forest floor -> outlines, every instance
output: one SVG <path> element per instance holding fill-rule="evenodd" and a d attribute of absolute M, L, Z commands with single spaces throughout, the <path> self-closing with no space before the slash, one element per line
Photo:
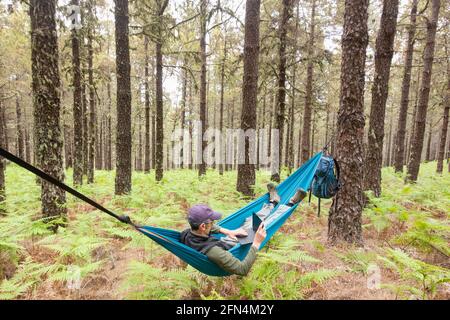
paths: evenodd
<path fill-rule="evenodd" d="M 157 245 L 152 240 L 68 195 L 68 225 L 52 235 L 39 217 L 39 187 L 34 176 L 13 165 L 8 165 L 4 214 L 0 216 L 0 299 L 450 299 L 450 174 L 435 175 L 436 162 L 422 164 L 418 184 L 404 185 L 402 176 L 394 173 L 391 167 L 383 169 L 383 193 L 379 199 L 372 198 L 363 215 L 364 247 L 342 244 L 334 247 L 327 244 L 328 209 L 330 201 L 322 201 L 321 217 L 317 216 L 317 199 L 301 204 L 294 213 L 260 253 L 250 273 L 245 277 L 234 276 L 222 278 L 209 277 L 200 273 Z M 162 183 L 155 183 L 154 174 L 134 173 L 132 194 L 125 196 L 114 196 L 114 172 L 96 171 L 95 184 L 82 186 L 78 189 L 118 213 L 126 213 L 138 223 L 179 230 L 186 228 L 185 211 L 194 203 L 206 203 L 226 216 L 247 203 L 235 190 L 236 172 L 225 172 L 223 177 L 213 170 L 208 171 L 206 177 L 199 180 L 195 171 L 183 170 L 166 171 Z M 256 194 L 260 195 L 266 192 L 265 186 L 270 177 L 269 171 L 257 171 Z M 67 182 L 71 184 L 72 171 L 67 171 Z"/>

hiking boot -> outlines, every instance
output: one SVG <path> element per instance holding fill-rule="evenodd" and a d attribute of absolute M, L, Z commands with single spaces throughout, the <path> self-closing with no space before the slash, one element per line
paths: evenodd
<path fill-rule="evenodd" d="M 267 188 L 269 192 L 270 196 L 270 202 L 274 202 L 279 203 L 280 201 L 280 197 L 277 192 L 273 183 L 269 183 L 268 185 L 267 183 Z"/>
<path fill-rule="evenodd" d="M 300 188 L 299 188 L 294 195 L 289 201 L 289 205 L 294 205 L 301 201 L 302 200 L 306 197 L 307 193 L 304 189 Z"/>

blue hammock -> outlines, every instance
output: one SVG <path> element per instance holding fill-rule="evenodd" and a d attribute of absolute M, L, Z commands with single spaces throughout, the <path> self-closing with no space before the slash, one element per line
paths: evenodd
<path fill-rule="evenodd" d="M 187 246 L 180 242 L 180 232 L 176 231 L 148 226 L 138 226 L 133 223 L 128 216 L 124 215 L 120 216 L 58 180 L 0 147 L 0 157 L 3 157 L 11 161 L 78 198 L 90 204 L 99 210 L 115 218 L 124 223 L 132 225 L 139 231 L 143 233 L 162 246 L 201 272 L 211 276 L 228 276 L 229 274 L 207 258 L 207 256 Z M 305 163 L 276 188 L 281 199 L 280 204 L 286 204 L 295 193 L 298 188 L 309 189 L 318 165 L 322 156 L 323 152 L 319 152 Z M 231 215 L 219 222 L 218 225 L 228 229 L 237 229 L 243 224 L 246 218 L 259 211 L 265 203 L 268 203 L 269 197 L 267 193 Z M 267 236 L 260 248 L 264 247 L 273 235 L 283 224 L 296 208 L 297 204 L 282 214 L 265 226 L 267 232 Z M 234 256 L 242 261 L 250 248 L 251 244 L 242 245 L 238 244 L 229 250 Z M 214 235 L 220 238 L 222 235 Z"/>
<path fill-rule="evenodd" d="M 138 230 L 159 244 L 196 269 L 205 274 L 212 276 L 228 276 L 230 274 L 209 260 L 207 256 L 180 242 L 180 232 L 171 230 L 148 226 L 139 226 Z M 305 163 L 278 186 L 277 191 L 281 199 L 280 204 L 286 204 L 295 193 L 298 188 L 309 189 L 319 162 L 322 156 L 322 152 L 319 152 Z M 246 218 L 259 211 L 265 203 L 269 202 L 269 196 L 268 193 L 260 197 L 219 222 L 218 225 L 227 229 L 237 229 L 243 224 Z M 267 236 L 260 248 L 264 247 L 276 231 L 283 225 L 286 220 L 293 212 L 298 204 L 288 210 L 266 226 Z M 245 257 L 250 248 L 251 244 L 242 245 L 238 244 L 229 250 L 234 256 L 242 261 Z M 219 237 L 224 235 L 213 235 Z"/>

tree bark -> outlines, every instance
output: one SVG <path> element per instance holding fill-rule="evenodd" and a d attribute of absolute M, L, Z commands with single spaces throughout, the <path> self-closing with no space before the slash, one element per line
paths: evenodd
<path fill-rule="evenodd" d="M 365 184 L 364 190 L 372 190 L 375 196 L 379 197 L 381 193 L 381 173 L 383 154 L 384 126 L 385 118 L 386 102 L 388 97 L 390 69 L 393 53 L 393 47 L 396 30 L 399 0 L 383 0 L 383 10 L 380 22 L 380 27 L 376 41 L 375 64 L 375 74 L 372 89 L 372 96 L 368 135 L 368 146 L 365 159 L 365 176 L 364 180 Z"/>
<path fill-rule="evenodd" d="M 151 157 L 150 148 L 150 94 L 149 89 L 150 91 L 149 80 L 149 63 L 148 46 L 149 40 L 147 36 L 144 36 L 145 63 L 144 71 L 145 75 L 145 84 L 144 82 L 145 90 L 145 140 L 144 163 L 144 172 L 149 174 L 150 170 L 150 159 Z"/>
<path fill-rule="evenodd" d="M 283 141 L 285 114 L 285 103 L 286 89 L 285 85 L 286 77 L 286 60 L 287 32 L 289 20 L 291 17 L 291 11 L 293 3 L 293 0 L 282 0 L 283 7 L 279 30 L 279 37 L 280 41 L 279 52 L 278 81 L 278 90 L 276 110 L 276 117 L 275 128 L 279 130 L 278 149 L 279 158 L 278 166 L 273 167 L 274 171 L 271 176 L 271 180 L 278 182 L 280 181 L 281 157 L 283 153 Z"/>
<path fill-rule="evenodd" d="M 87 3 L 88 18 L 87 25 L 87 40 L 88 62 L 88 74 L 89 108 L 88 135 L 88 139 L 89 143 L 88 148 L 88 162 L 87 183 L 94 183 L 95 152 L 95 144 L 97 132 L 96 107 L 95 104 L 95 93 L 93 71 L 93 48 L 92 44 L 93 38 L 93 15 L 92 0 L 88 0 Z"/>
<path fill-rule="evenodd" d="M 426 44 L 424 54 L 424 58 L 421 88 L 419 92 L 419 99 L 416 120 L 414 138 L 412 142 L 411 154 L 411 158 L 408 164 L 408 170 L 406 180 L 408 182 L 413 182 L 417 181 L 420 165 L 425 129 L 425 123 L 427 115 L 427 111 L 429 98 L 431 77 L 432 73 L 432 68 L 434 56 L 435 40 L 438 19 L 441 2 L 438 0 L 432 0 L 432 14 L 431 19 L 428 20 L 427 25 L 427 29 Z"/>
<path fill-rule="evenodd" d="M 156 43 L 156 125 L 155 158 L 155 173 L 156 181 L 161 181 L 163 177 L 163 171 L 164 155 L 163 151 L 164 135 L 163 127 L 164 115 L 163 102 L 162 79 L 162 53 L 161 49 L 162 45 L 161 43 Z"/>
<path fill-rule="evenodd" d="M 401 100 L 398 122 L 397 129 L 397 138 L 395 142 L 395 151 L 394 164 L 395 172 L 402 172 L 405 160 L 404 157 L 407 115 L 408 113 L 409 97 L 411 77 L 411 73 L 413 58 L 415 38 L 417 7 L 418 0 L 413 0 L 410 16 L 410 23 L 408 32 L 407 45 L 405 56 L 405 63 L 402 83 Z"/>
<path fill-rule="evenodd" d="M 31 0 L 30 5 L 31 28 L 32 84 L 36 142 L 37 157 L 40 168 L 49 175 L 64 182 L 63 151 L 63 139 L 60 124 L 60 99 L 59 94 L 60 82 L 58 62 L 58 43 L 55 18 L 56 12 L 56 0 L 47 1 Z M 41 181 L 41 203 L 44 220 L 48 222 L 65 215 L 66 210 L 65 205 L 65 192 L 58 187 L 46 181 Z M 59 224 L 50 224 L 49 229 L 56 231 Z"/>
<path fill-rule="evenodd" d="M 3 157 L 0 157 L 0 216 L 2 216 L 5 212 L 4 204 L 3 203 L 6 198 L 5 177 L 5 171 L 6 167 L 5 165 L 5 161 Z M 6 149 L 6 147 L 4 141 L 4 129 L 2 125 L 0 123 L 0 147 L 4 149 Z M 2 111 L 4 107 L 2 102 L 0 98 L 0 112 Z"/>
<path fill-rule="evenodd" d="M 198 165 L 198 175 L 202 176 L 206 174 L 206 166 L 203 157 L 206 146 L 206 141 L 203 140 L 204 134 L 206 130 L 206 111 L 207 113 L 206 106 L 206 65 L 207 61 L 206 54 L 206 24 L 207 14 L 206 10 L 207 2 L 206 0 L 201 0 L 200 9 L 200 59 L 201 63 L 200 82 L 200 111 L 201 133 L 201 150 L 197 150 L 197 152 L 201 152 L 201 157 L 199 156 L 200 163 Z"/>
<path fill-rule="evenodd" d="M 159 23 L 157 39 L 156 46 L 156 129 L 156 134 L 155 171 L 155 175 L 156 181 L 161 181 L 163 177 L 163 163 L 164 159 L 163 144 L 164 139 L 163 124 L 164 119 L 163 116 L 163 88 L 162 51 L 162 18 L 165 8 L 168 5 L 166 0 L 162 6 L 158 5 L 158 19 Z"/>
<path fill-rule="evenodd" d="M 431 161 L 431 147 L 432 129 L 432 121 L 429 121 L 429 125 L 428 138 L 427 142 L 426 151 L 425 161 L 427 162 Z"/>
<path fill-rule="evenodd" d="M 180 157 L 181 159 L 180 163 L 180 167 L 182 170 L 185 166 L 185 153 L 186 153 L 184 149 L 185 145 L 184 137 L 184 133 L 186 121 L 186 109 L 187 87 L 187 82 L 188 74 L 186 68 L 188 68 L 187 56 L 186 58 L 185 56 L 183 64 L 184 67 L 182 75 L 182 85 L 181 108 L 181 118 L 180 122 L 181 126 L 182 134 Z"/>
<path fill-rule="evenodd" d="M 129 193 L 131 190 L 131 157 L 132 153 L 131 146 L 132 142 L 131 131 L 131 94 L 130 71 L 129 34 L 128 23 L 129 25 L 128 0 L 115 0 L 115 25 L 116 47 L 116 63 L 117 85 L 117 107 L 116 160 L 115 194 L 118 195 Z"/>
<path fill-rule="evenodd" d="M 246 7 L 245 28 L 244 41 L 244 68 L 243 85 L 242 100 L 241 129 L 245 132 L 252 129 L 256 131 L 256 108 L 257 106 L 259 54 L 259 31 L 260 9 L 260 0 L 246 0 Z M 255 143 L 251 143 L 250 138 L 245 138 L 245 148 L 244 152 L 245 164 L 238 164 L 237 190 L 247 196 L 254 196 L 253 186 L 255 183 L 255 167 L 253 159 L 254 157 L 254 149 Z"/>
<path fill-rule="evenodd" d="M 16 96 L 16 118 L 17 122 L 16 126 L 17 130 L 17 153 L 19 157 L 19 158 L 24 159 L 24 135 L 22 125 L 22 112 L 18 96 Z"/>
<path fill-rule="evenodd" d="M 310 157 L 311 151 L 310 138 L 311 140 L 311 125 L 312 103 L 312 98 L 313 74 L 314 70 L 313 55 L 314 50 L 315 28 L 315 21 L 316 0 L 313 0 L 312 4 L 311 13 L 311 18 L 309 39 L 308 46 L 308 58 L 307 71 L 306 88 L 305 105 L 304 109 L 303 122 L 302 146 L 301 161 L 303 163 L 307 161 Z"/>
<path fill-rule="evenodd" d="M 363 206 L 363 156 L 364 114 L 364 84 L 366 49 L 368 42 L 368 29 L 367 25 L 368 13 L 368 0 L 345 0 L 344 25 L 342 43 L 341 85 L 336 144 L 336 158 L 340 164 L 340 178 L 343 186 L 339 192 L 339 200 L 336 205 L 335 197 L 329 213 L 328 228 L 328 239 L 331 244 L 342 241 L 360 244 L 363 242 L 362 236 L 361 217 Z"/>
<path fill-rule="evenodd" d="M 441 132 L 439 147 L 438 157 L 437 162 L 437 173 L 442 174 L 443 172 L 443 163 L 445 152 L 446 141 L 447 137 L 449 117 L 450 105 L 450 66 L 448 63 L 447 68 L 447 86 L 444 104 L 443 118 Z"/>
<path fill-rule="evenodd" d="M 105 161 L 106 169 L 108 170 L 112 170 L 112 113 L 111 108 L 112 108 L 111 87 L 110 82 L 109 80 L 107 84 L 108 104 L 107 127 L 106 148 L 106 157 Z M 110 79 L 111 81 L 111 76 Z"/>
<path fill-rule="evenodd" d="M 420 79 L 421 72 L 420 67 L 417 72 L 417 79 L 415 83 L 415 93 L 416 91 L 414 102 L 413 113 L 411 119 L 411 125 L 412 125 L 409 139 L 408 150 L 406 165 L 409 163 L 412 145 L 411 145 L 413 141 L 415 129 L 416 122 L 415 119 L 417 114 L 418 100 L 419 93 Z"/>
<path fill-rule="evenodd" d="M 219 129 L 222 134 L 223 132 L 223 122 L 224 100 L 225 78 L 225 65 L 227 57 L 227 46 L 226 29 L 224 32 L 224 38 L 223 57 L 221 65 L 221 80 L 220 84 L 221 88 L 220 97 L 220 112 Z M 225 161 L 224 156 L 225 154 L 223 145 L 224 145 L 223 141 L 221 141 L 220 146 L 220 153 L 219 174 L 223 176 L 224 167 L 224 163 Z"/>

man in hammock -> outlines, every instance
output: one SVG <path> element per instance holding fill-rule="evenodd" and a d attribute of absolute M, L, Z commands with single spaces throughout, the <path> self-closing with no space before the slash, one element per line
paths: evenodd
<path fill-rule="evenodd" d="M 280 197 L 277 193 L 273 184 L 268 184 L 268 188 L 270 196 L 270 200 L 257 214 L 264 222 L 259 227 L 255 234 L 252 245 L 247 255 L 242 261 L 234 257 L 228 250 L 235 246 L 238 242 L 237 237 L 244 237 L 248 235 L 245 229 L 249 227 L 251 223 L 251 217 L 247 218 L 242 227 L 236 230 L 228 230 L 213 223 L 221 218 L 221 214 L 214 211 L 206 205 L 202 204 L 195 205 L 189 209 L 188 220 L 191 228 L 184 230 L 181 234 L 181 242 L 203 253 L 213 262 L 226 271 L 232 274 L 245 275 L 248 273 L 256 258 L 257 253 L 262 243 L 266 237 L 266 231 L 263 224 L 269 225 L 272 220 L 286 211 L 291 207 L 302 200 L 306 196 L 306 192 L 302 189 L 298 189 L 295 195 L 290 200 L 288 204 L 278 206 L 277 210 L 271 214 L 271 211 L 277 206 L 280 201 Z M 219 239 L 210 235 L 213 233 L 221 233 L 227 236 Z"/>

